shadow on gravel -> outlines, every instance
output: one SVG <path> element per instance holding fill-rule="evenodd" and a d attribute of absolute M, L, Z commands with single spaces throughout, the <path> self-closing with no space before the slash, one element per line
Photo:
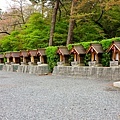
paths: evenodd
<path fill-rule="evenodd" d="M 8 78 L 10 77 L 0 76 L 0 78 Z"/>
<path fill-rule="evenodd" d="M 103 90 L 108 91 L 120 91 L 120 88 L 119 88 L 112 86 L 108 86 L 110 87 L 107 87 Z"/>

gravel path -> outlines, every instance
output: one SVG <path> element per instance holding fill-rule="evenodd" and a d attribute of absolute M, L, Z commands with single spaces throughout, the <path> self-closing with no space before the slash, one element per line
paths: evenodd
<path fill-rule="evenodd" d="M 50 75 L 42 76 L 33 75 L 29 74 L 15 73 L 0 71 L 0 120 L 120 120 L 120 89 L 112 87 L 112 81 L 89 80 L 69 77 L 59 76 L 54 76 Z"/>

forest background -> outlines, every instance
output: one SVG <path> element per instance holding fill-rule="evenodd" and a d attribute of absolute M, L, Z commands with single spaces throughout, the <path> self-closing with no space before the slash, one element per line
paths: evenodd
<path fill-rule="evenodd" d="M 76 43 L 96 41 L 100 41 L 104 39 L 108 39 L 108 40 L 112 38 L 120 37 L 120 0 L 30 0 L 29 4 L 26 0 L 12 0 L 15 4 L 10 5 L 9 10 L 8 8 L 7 12 L 0 11 L 0 52 L 12 51 L 27 50 L 31 49 L 44 48 L 50 46 L 61 46 L 61 45 L 65 46 L 72 43 Z"/>

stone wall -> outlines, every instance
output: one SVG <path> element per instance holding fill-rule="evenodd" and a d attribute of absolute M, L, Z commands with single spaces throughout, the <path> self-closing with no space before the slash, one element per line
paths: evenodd
<path fill-rule="evenodd" d="M 4 64 L 1 63 L 0 66 L 0 71 L 1 69 L 2 71 Z"/>
<path fill-rule="evenodd" d="M 120 67 L 84 67 L 86 66 L 82 67 L 81 65 L 81 67 L 65 66 L 61 67 L 63 66 L 55 66 L 53 71 L 53 75 L 60 75 L 69 76 L 73 76 L 83 78 L 97 79 L 108 80 L 120 80 Z"/>
<path fill-rule="evenodd" d="M 4 65 L 2 70 L 7 71 L 16 72 L 18 70 L 19 64 L 13 64 L 9 65 L 11 64 L 8 64 Z"/>
<path fill-rule="evenodd" d="M 93 79 L 110 80 L 117 81 L 115 80 L 120 80 L 120 67 L 93 67 L 77 66 L 55 66 L 52 74 L 54 75 L 58 75 L 71 76 L 82 78 Z M 43 74 L 47 74 L 49 73 L 48 66 L 48 65 L 39 66 L 37 65 L 20 65 L 16 64 L 12 65 L 8 65 L 0 64 L 0 70 L 15 72 L 27 73 L 32 74 L 37 74 L 41 75 Z"/>
<path fill-rule="evenodd" d="M 42 66 L 34 65 L 25 65 L 13 64 L 11 65 L 7 64 L 5 65 L 0 65 L 0 70 L 6 71 L 17 72 L 25 73 L 34 74 L 40 74 L 38 75 L 44 74 L 48 74 L 49 72 L 48 65 L 40 65 Z"/>
<path fill-rule="evenodd" d="M 38 75 L 44 74 L 48 74 L 49 72 L 48 66 L 47 65 L 43 66 L 31 65 L 20 65 L 18 68 L 18 72 L 26 73 L 33 74 L 40 74 Z"/>

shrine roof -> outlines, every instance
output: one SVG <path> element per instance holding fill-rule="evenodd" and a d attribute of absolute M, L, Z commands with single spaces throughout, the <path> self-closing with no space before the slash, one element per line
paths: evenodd
<path fill-rule="evenodd" d="M 45 56 L 46 55 L 45 52 L 46 49 L 44 48 L 39 48 L 38 50 L 37 48 L 37 53 L 41 55 L 41 56 Z"/>
<path fill-rule="evenodd" d="M 5 55 L 6 58 L 10 58 L 11 56 L 11 52 L 6 52 Z"/>
<path fill-rule="evenodd" d="M 65 55 L 69 55 L 69 52 L 66 46 L 62 46 L 58 47 L 57 53 L 60 54 Z"/>
<path fill-rule="evenodd" d="M 10 56 L 13 57 L 20 57 L 20 52 L 19 51 L 17 52 L 10 52 Z"/>
<path fill-rule="evenodd" d="M 108 52 L 113 49 L 114 46 L 117 50 L 119 50 L 120 52 L 120 41 L 113 41 L 109 48 L 107 49 L 107 53 Z"/>
<path fill-rule="evenodd" d="M 89 53 L 91 50 L 92 49 L 98 54 L 99 53 L 103 53 L 104 52 L 101 44 L 93 43 L 92 43 L 88 49 L 86 53 Z"/>
<path fill-rule="evenodd" d="M 28 53 L 30 56 L 37 56 L 37 50 L 29 50 Z"/>
<path fill-rule="evenodd" d="M 86 52 L 83 46 L 81 45 L 74 45 L 70 52 L 71 53 L 75 52 L 74 51 L 78 53 L 79 54 L 85 54 Z"/>
<path fill-rule="evenodd" d="M 27 57 L 28 57 L 28 51 L 26 50 L 20 50 L 20 56 Z"/>

